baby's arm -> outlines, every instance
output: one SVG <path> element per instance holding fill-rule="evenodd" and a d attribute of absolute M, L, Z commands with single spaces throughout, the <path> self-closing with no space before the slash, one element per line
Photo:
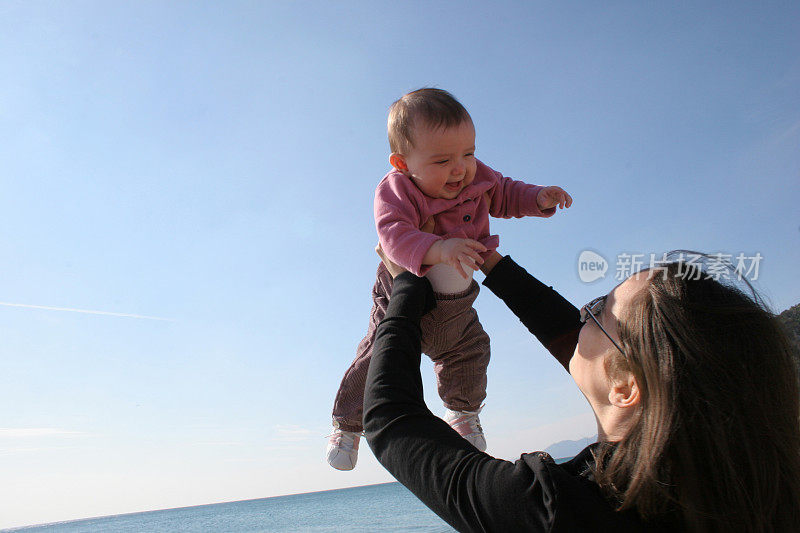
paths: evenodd
<path fill-rule="evenodd" d="M 468 276 L 462 263 L 468 268 L 478 270 L 482 261 L 478 253 L 487 250 L 480 242 L 469 239 L 446 239 L 430 233 L 433 229 L 432 219 L 422 220 L 421 212 L 424 211 L 425 199 L 415 186 L 403 179 L 383 179 L 375 191 L 375 222 L 381 247 L 390 259 L 410 272 L 423 277 L 433 264 L 446 263 L 454 267 L 466 280 Z"/>
<path fill-rule="evenodd" d="M 440 241 L 441 237 L 421 231 L 422 222 L 420 214 L 421 199 L 416 197 L 413 190 L 410 190 L 402 180 L 393 180 L 388 176 L 380 182 L 375 192 L 374 205 L 375 222 L 380 244 L 385 254 L 395 263 L 418 276 L 422 276 L 429 267 L 425 267 L 423 261 L 424 255 L 435 242 Z"/>
<path fill-rule="evenodd" d="M 384 179 L 376 189 L 375 202 L 375 220 L 381 246 L 387 256 L 394 262 L 418 276 L 424 275 L 433 264 L 444 263 L 450 264 L 459 271 L 462 276 L 468 277 L 461 263 L 477 270 L 482 261 L 476 251 L 485 251 L 485 247 L 478 242 L 470 239 L 446 239 L 420 229 L 432 230 L 429 220 L 423 221 L 420 214 L 425 201 L 414 185 L 401 180 Z"/>
<path fill-rule="evenodd" d="M 423 258 L 422 263 L 425 265 L 432 265 L 442 263 L 447 264 L 455 268 L 463 278 L 468 279 L 469 277 L 464 269 L 464 265 L 478 271 L 483 261 L 478 252 L 486 252 L 487 248 L 479 242 L 471 239 L 457 238 L 450 238 L 437 241 L 431 246 Z"/>
<path fill-rule="evenodd" d="M 384 263 L 392 276 L 392 277 L 396 277 L 399 273 L 407 271 L 392 261 L 388 257 L 384 252 L 380 244 L 375 247 L 376 252 Z M 473 267 L 477 270 L 479 268 L 487 274 L 501 257 L 495 251 L 493 256 L 490 256 L 491 266 L 487 267 L 483 263 L 479 256 L 470 254 L 472 261 L 477 261 L 482 265 L 479 267 L 477 266 Z M 439 241 L 434 246 L 439 243 L 445 243 L 448 241 L 455 240 L 477 242 L 466 239 L 447 239 L 443 241 Z M 463 271 L 461 271 L 462 276 L 467 277 Z M 484 246 L 482 251 L 486 251 Z M 495 255 L 499 259 L 494 259 Z M 461 264 L 458 265 L 460 268 Z"/>
<path fill-rule="evenodd" d="M 489 211 L 491 216 L 498 218 L 516 218 L 527 216 L 549 217 L 555 213 L 556 207 L 562 208 L 571 206 L 572 200 L 571 196 L 558 186 L 545 187 L 529 184 L 506 177 L 484 165 L 484 169 L 492 174 L 497 184 L 489 190 Z"/>

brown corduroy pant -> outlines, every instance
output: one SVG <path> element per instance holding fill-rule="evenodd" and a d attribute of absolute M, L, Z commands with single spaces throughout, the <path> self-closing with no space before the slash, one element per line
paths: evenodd
<path fill-rule="evenodd" d="M 436 294 L 436 308 L 421 319 L 422 351 L 433 360 L 439 395 L 448 409 L 464 411 L 478 410 L 486 396 L 487 377 L 486 372 L 490 357 L 489 337 L 482 328 L 473 304 L 479 292 L 479 285 L 474 280 L 466 291 L 456 294 Z M 359 344 L 356 357 L 344 376 L 336 396 L 333 409 L 333 426 L 348 431 L 362 432 L 363 401 L 365 382 L 377 326 L 384 317 L 392 290 L 393 279 L 384 265 L 380 262 L 372 294 L 373 302 L 367 334 Z"/>

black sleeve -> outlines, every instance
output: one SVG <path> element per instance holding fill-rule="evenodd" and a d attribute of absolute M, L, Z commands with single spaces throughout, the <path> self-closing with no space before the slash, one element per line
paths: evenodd
<path fill-rule="evenodd" d="M 483 284 L 504 301 L 508 307 L 564 367 L 568 370 L 569 361 L 574 352 L 581 326 L 579 310 L 551 287 L 546 286 L 513 261 L 510 256 L 504 256 L 485 279 Z"/>
<path fill-rule="evenodd" d="M 431 413 L 424 402 L 420 369 L 421 344 L 419 323 L 421 316 L 436 304 L 429 281 L 405 272 L 394 279 L 393 291 L 385 317 L 378 327 L 367 377 L 364 404 L 364 426 L 367 441 L 379 462 L 396 478 L 437 514 L 459 531 L 547 531 L 553 519 L 553 504 L 555 496 L 545 469 L 537 473 L 522 459 L 514 463 L 494 458 L 476 449 L 442 420 Z"/>

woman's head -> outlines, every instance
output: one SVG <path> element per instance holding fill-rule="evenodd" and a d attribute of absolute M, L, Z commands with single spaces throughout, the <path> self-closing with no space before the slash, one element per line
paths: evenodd
<path fill-rule="evenodd" d="M 621 499 L 622 507 L 634 507 L 645 516 L 677 509 L 692 529 L 772 530 L 782 523 L 795 526 L 800 514 L 800 394 L 792 350 L 780 325 L 748 284 L 749 294 L 732 284 L 720 282 L 704 274 L 701 266 L 678 261 L 663 267 L 638 274 L 615 289 L 609 297 L 611 336 L 616 335 L 624 354 L 617 349 L 606 350 L 602 365 L 609 383 L 631 383 L 637 395 L 625 436 L 598 464 L 598 481 Z"/>
<path fill-rule="evenodd" d="M 580 332 L 577 346 L 569 364 L 570 374 L 591 405 L 598 419 L 598 432 L 601 440 L 618 441 L 625 435 L 638 415 L 640 401 L 636 380 L 626 364 L 627 356 L 619 338 L 620 322 L 634 297 L 649 284 L 649 273 L 645 271 L 632 276 L 619 285 L 607 295 L 596 298 L 581 309 L 581 320 L 584 325 Z"/>

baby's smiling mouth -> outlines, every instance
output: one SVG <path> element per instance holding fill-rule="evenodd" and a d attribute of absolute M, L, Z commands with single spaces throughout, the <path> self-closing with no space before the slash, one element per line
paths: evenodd
<path fill-rule="evenodd" d="M 460 181 L 453 182 L 449 182 L 445 184 L 445 188 L 449 190 L 456 190 L 460 188 L 463 181 L 464 180 L 458 180 Z"/>

